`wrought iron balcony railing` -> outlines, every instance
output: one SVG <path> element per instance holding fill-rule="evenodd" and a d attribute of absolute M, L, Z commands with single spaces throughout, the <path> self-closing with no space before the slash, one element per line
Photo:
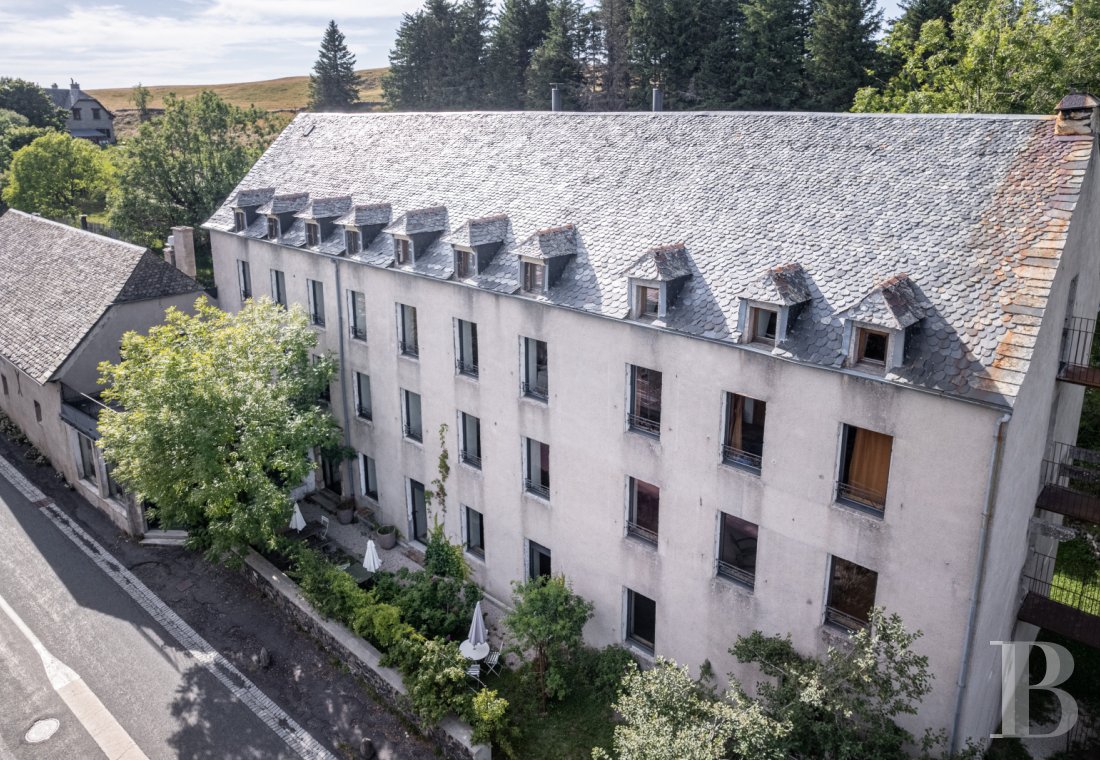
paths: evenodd
<path fill-rule="evenodd" d="M 1096 332 L 1096 319 L 1073 317 L 1067 319 L 1063 329 L 1061 357 L 1059 367 L 1059 379 L 1069 382 L 1094 387 L 1100 387 L 1100 367 L 1095 366 L 1093 361 Z"/>
<path fill-rule="evenodd" d="M 836 501 L 865 510 L 880 515 L 884 512 L 886 494 L 877 492 L 840 481 L 838 481 L 836 488 Z"/>
<path fill-rule="evenodd" d="M 626 527 L 628 535 L 652 544 L 657 544 L 658 538 L 658 531 L 643 526 L 633 521 L 629 521 Z"/>
<path fill-rule="evenodd" d="M 422 432 L 420 428 L 414 428 L 406 424 L 403 427 L 403 431 L 404 437 L 418 442 L 422 442 Z"/>
<path fill-rule="evenodd" d="M 521 385 L 522 391 L 525 396 L 539 400 L 544 402 L 548 400 L 548 386 L 523 381 Z"/>
<path fill-rule="evenodd" d="M 651 435 L 659 437 L 660 433 L 660 416 L 651 414 L 647 415 L 628 414 L 628 424 L 631 429 Z"/>
<path fill-rule="evenodd" d="M 365 328 L 361 326 L 351 325 L 350 328 L 350 334 L 353 339 L 364 341 L 366 340 L 366 332 Z"/>
<path fill-rule="evenodd" d="M 1100 523 L 1100 452 L 1082 448 L 1059 442 L 1050 442 L 1042 467 L 1042 487 L 1036 507 L 1094 523 Z"/>
<path fill-rule="evenodd" d="M 418 343 L 414 341 L 409 341 L 402 339 L 399 345 L 401 354 L 408 357 L 415 358 L 419 358 L 419 352 Z"/>
<path fill-rule="evenodd" d="M 461 451 L 461 458 L 462 462 L 478 469 L 481 469 L 482 463 L 482 459 L 480 455 L 475 454 L 465 451 Z"/>
<path fill-rule="evenodd" d="M 456 362 L 456 369 L 459 374 L 471 377 L 478 377 L 479 373 L 479 369 L 477 364 L 460 358 Z"/>
<path fill-rule="evenodd" d="M 825 619 L 826 623 L 842 628 L 851 632 L 855 632 L 864 628 L 868 625 L 868 621 L 844 612 L 832 606 L 827 606 L 826 609 Z"/>
<path fill-rule="evenodd" d="M 738 583 L 751 589 L 754 588 L 755 579 L 755 575 L 754 571 L 743 569 L 720 559 L 716 562 L 718 575 Z"/>
<path fill-rule="evenodd" d="M 759 473 L 761 469 L 762 459 L 760 455 L 745 451 L 725 444 L 722 448 L 722 459 L 723 463 L 747 469 Z"/>
<path fill-rule="evenodd" d="M 543 485 L 540 481 L 536 481 L 529 478 L 524 478 L 524 484 L 525 490 L 544 499 L 549 500 L 550 496 L 549 485 Z"/>

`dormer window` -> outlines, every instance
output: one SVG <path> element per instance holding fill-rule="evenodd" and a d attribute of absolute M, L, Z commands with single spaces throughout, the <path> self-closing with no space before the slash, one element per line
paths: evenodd
<path fill-rule="evenodd" d="M 856 344 L 856 362 L 880 368 L 885 367 L 888 352 L 889 336 L 886 332 L 861 327 L 857 329 Z"/>
<path fill-rule="evenodd" d="M 478 274 L 476 253 L 467 250 L 456 249 L 455 257 L 455 262 L 456 276 L 460 279 L 465 279 Z"/>
<path fill-rule="evenodd" d="M 866 295 L 853 305 L 837 313 L 845 325 L 844 342 L 847 366 L 870 373 L 881 374 L 905 365 L 907 343 L 920 331 L 919 324 L 928 307 L 907 274 L 902 273 L 877 283 Z"/>
<path fill-rule="evenodd" d="M 234 230 L 237 232 L 241 232 L 245 230 L 247 226 L 246 215 L 245 211 L 241 210 L 236 210 L 234 213 Z"/>
<path fill-rule="evenodd" d="M 531 293 L 541 293 L 544 291 L 545 273 L 544 275 L 545 266 L 539 263 L 524 261 L 522 264 L 522 287 L 523 291 Z"/>
<path fill-rule="evenodd" d="M 395 238 L 395 252 L 396 264 L 404 266 L 410 264 L 412 259 L 412 248 L 408 239 Z"/>
<path fill-rule="evenodd" d="M 655 318 L 659 315 L 660 297 L 660 292 L 659 288 L 646 286 L 637 286 L 635 293 L 635 306 L 636 312 L 635 316 L 641 318 Z"/>
<path fill-rule="evenodd" d="M 307 222 L 306 226 L 307 246 L 312 247 L 319 245 L 320 241 L 320 226 L 314 222 Z"/>
<path fill-rule="evenodd" d="M 622 273 L 628 278 L 629 290 L 629 317 L 635 319 L 666 320 L 667 313 L 692 275 L 692 265 L 684 242 L 678 242 L 649 248 Z"/>
<path fill-rule="evenodd" d="M 278 217 L 268 217 L 267 224 L 267 239 L 277 241 L 280 236 L 280 222 Z"/>
<path fill-rule="evenodd" d="M 350 254 L 359 253 L 361 250 L 361 240 L 359 231 L 350 229 L 345 231 L 345 240 L 347 253 Z"/>
<path fill-rule="evenodd" d="M 784 343 L 792 333 L 800 312 L 813 300 L 813 284 L 807 272 L 797 263 L 788 263 L 765 270 L 759 280 L 749 285 L 740 295 L 739 321 L 740 341 L 773 347 Z"/>
<path fill-rule="evenodd" d="M 778 329 L 779 314 L 777 310 L 759 307 L 752 307 L 750 311 L 751 315 L 751 342 L 775 346 Z"/>

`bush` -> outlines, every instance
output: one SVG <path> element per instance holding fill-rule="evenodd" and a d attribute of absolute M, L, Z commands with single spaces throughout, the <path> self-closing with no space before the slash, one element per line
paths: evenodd
<path fill-rule="evenodd" d="M 441 524 L 436 523 L 429 535 L 425 553 L 425 567 L 428 572 L 435 575 L 462 580 L 467 579 L 469 570 L 463 555 L 463 548 L 459 545 L 451 544 L 445 534 Z"/>
<path fill-rule="evenodd" d="M 376 573 L 374 591 L 378 601 L 400 607 L 404 621 L 428 638 L 448 637 L 458 639 L 465 638 L 474 607 L 482 596 L 480 589 L 473 583 L 454 578 L 441 577 L 425 571 L 413 571 L 403 568 L 394 573 Z"/>
<path fill-rule="evenodd" d="M 427 722 L 435 724 L 452 710 L 460 714 L 467 714 L 470 702 L 466 682 L 466 660 L 459 651 L 457 643 L 415 637 L 402 644 L 400 649 L 405 650 L 401 668 L 410 701 L 418 715 Z"/>
<path fill-rule="evenodd" d="M 572 680 L 586 682 L 598 698 L 611 703 L 617 696 L 623 679 L 626 674 L 637 670 L 637 663 L 629 651 L 620 645 L 610 645 L 602 649 L 583 647 L 574 652 L 576 674 Z"/>
<path fill-rule="evenodd" d="M 477 743 L 486 743 L 500 749 L 506 757 L 512 758 L 517 756 L 513 745 L 517 730 L 508 719 L 507 714 L 509 701 L 499 696 L 497 691 L 483 688 L 475 694 L 471 702 L 471 724 L 473 728 L 472 742 Z"/>

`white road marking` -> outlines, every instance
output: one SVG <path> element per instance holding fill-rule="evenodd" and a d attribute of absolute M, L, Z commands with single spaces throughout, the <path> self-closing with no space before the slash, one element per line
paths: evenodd
<path fill-rule="evenodd" d="M 197 663 L 213 675 L 236 697 L 280 737 L 299 756 L 308 760 L 339 760 L 250 681 L 230 662 L 208 643 L 135 576 L 124 567 L 86 532 L 63 512 L 4 458 L 0 456 L 0 475 L 10 482 L 27 499 L 36 503 L 60 531 L 65 535 L 171 635 Z"/>
<path fill-rule="evenodd" d="M 53 656 L 4 598 L 0 594 L 0 608 L 31 644 L 41 659 L 52 688 L 61 698 L 110 760 L 117 760 L 122 757 L 148 760 L 147 757 L 90 688 L 75 671 Z"/>

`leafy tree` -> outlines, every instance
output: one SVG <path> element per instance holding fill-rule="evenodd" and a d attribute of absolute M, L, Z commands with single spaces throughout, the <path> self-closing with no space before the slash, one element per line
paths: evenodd
<path fill-rule="evenodd" d="M 550 0 L 505 0 L 490 39 L 488 75 L 491 103 L 496 108 L 519 110 L 523 107 L 528 92 L 526 77 L 533 55 L 542 43 L 549 30 L 549 16 Z"/>
<path fill-rule="evenodd" d="M 348 50 L 343 33 L 339 30 L 335 21 L 331 19 L 323 36 L 318 58 L 309 79 L 309 109 L 315 111 L 346 111 L 358 100 L 361 81 L 355 71 L 356 57 Z"/>
<path fill-rule="evenodd" d="M 29 120 L 21 114 L 13 110 L 0 108 L 0 136 L 15 127 L 24 127 L 29 125 Z"/>
<path fill-rule="evenodd" d="M 55 218 L 75 219 L 81 212 L 101 207 L 114 178 L 114 169 L 106 159 L 103 151 L 88 141 L 73 138 L 65 133 L 50 131 L 14 153 L 3 193 L 3 201 L 14 208 Z"/>
<path fill-rule="evenodd" d="M 317 397 L 336 373 L 335 363 L 327 357 L 315 362 L 311 356 L 317 338 L 300 306 L 284 309 L 265 298 L 248 304 L 236 314 L 227 314 L 199 298 L 193 315 L 171 308 L 164 323 L 143 335 L 131 332 L 123 337 L 119 364 L 100 364 L 105 399 L 114 405 L 100 415 L 99 426 L 105 458 L 115 466 L 115 476 L 139 497 L 153 504 L 152 511 L 162 522 L 189 528 L 192 546 L 205 549 L 211 558 L 238 561 L 250 545 L 274 549 L 277 533 L 289 519 L 293 507 L 289 494 L 313 468 L 310 449 L 338 447 L 338 429 L 330 413 L 317 405 Z"/>
<path fill-rule="evenodd" d="M 224 102 L 213 92 L 205 91 L 187 101 L 172 94 L 166 95 L 164 116 L 140 125 L 137 134 L 121 146 L 121 167 L 118 188 L 109 199 L 110 225 L 135 242 L 152 247 L 161 246 L 169 228 L 178 225 L 200 226 L 243 177 L 270 141 L 278 123 L 256 109 L 242 109 Z"/>
<path fill-rule="evenodd" d="M 132 88 L 129 100 L 139 110 L 139 117 L 141 122 L 147 121 L 149 117 L 149 104 L 152 98 L 152 94 L 150 90 L 139 82 L 136 86 Z"/>
<path fill-rule="evenodd" d="M 856 91 L 868 83 L 870 71 L 874 65 L 876 54 L 875 36 L 880 28 L 882 13 L 877 7 L 877 0 L 818 0 L 814 5 L 809 35 L 806 42 L 806 67 L 809 106 L 817 110 L 836 111 L 850 109 Z"/>
<path fill-rule="evenodd" d="M 410 700 L 418 715 L 430 724 L 438 723 L 449 711 L 456 709 L 463 710 L 470 702 L 466 672 L 467 662 L 460 652 L 456 642 L 439 639 L 415 639 L 410 645 L 418 650 L 415 657 L 406 658 L 402 671 Z"/>
<path fill-rule="evenodd" d="M 740 28 L 737 61 L 738 69 L 733 87 L 734 105 L 739 108 L 777 110 L 786 110 L 799 107 L 804 95 L 805 66 L 805 45 L 809 15 L 807 0 L 749 0 L 741 6 L 743 21 Z"/>
<path fill-rule="evenodd" d="M 585 74 L 581 59 L 587 44 L 588 36 L 582 4 L 577 0 L 555 0 L 549 11 L 549 27 L 545 38 L 533 54 L 525 78 L 527 90 L 527 107 L 532 110 L 549 110 L 551 103 L 550 94 L 552 84 L 558 84 L 566 107 L 574 107 L 578 104 Z"/>
<path fill-rule="evenodd" d="M 548 698 L 562 699 L 568 692 L 564 669 L 572 651 L 581 647 L 584 626 L 593 614 L 593 604 L 573 593 L 563 576 L 549 577 L 541 576 L 522 583 L 513 583 L 513 609 L 503 621 L 516 638 L 520 649 L 534 652 L 534 673 L 540 704 L 544 710 Z"/>
<path fill-rule="evenodd" d="M 8 134 L 16 129 L 24 129 L 28 126 L 29 122 L 22 114 L 6 109 L 0 109 L 0 190 L 4 187 L 2 176 L 9 166 L 14 150 L 8 145 Z"/>
<path fill-rule="evenodd" d="M 53 101 L 41 87 L 25 80 L 0 76 L 0 108 L 17 112 L 27 118 L 31 126 L 45 128 L 51 127 L 60 130 L 64 129 L 67 117 L 66 112 L 54 105 Z"/>

